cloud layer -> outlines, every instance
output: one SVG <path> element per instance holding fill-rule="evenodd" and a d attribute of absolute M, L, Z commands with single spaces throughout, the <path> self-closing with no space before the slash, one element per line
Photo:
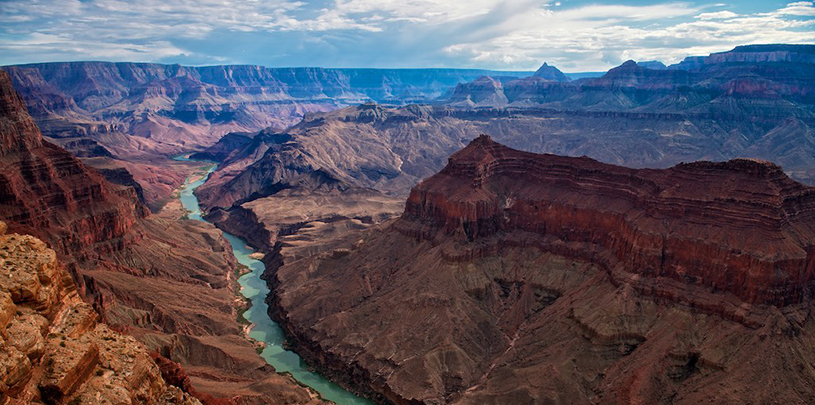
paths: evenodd
<path fill-rule="evenodd" d="M 285 0 L 140 0 L 0 0 L 0 64 L 71 60 L 143 61 L 190 64 L 246 63 L 273 66 L 388 67 L 467 67 L 533 70 L 545 60 L 567 71 L 603 71 L 628 59 L 676 62 L 687 56 L 727 50 L 737 45 L 756 43 L 815 43 L 815 1 L 774 3 L 766 0 L 748 1 L 738 5 L 648 1 L 624 2 L 569 0 L 352 0 L 297 1 Z"/>

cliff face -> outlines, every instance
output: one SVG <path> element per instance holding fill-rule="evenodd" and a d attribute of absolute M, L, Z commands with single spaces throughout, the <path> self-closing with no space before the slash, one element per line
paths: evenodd
<path fill-rule="evenodd" d="M 42 146 L 42 138 L 35 124 L 26 111 L 24 102 L 14 90 L 7 74 L 0 74 L 0 100 L 3 100 L 0 104 L 0 116 L 2 116 L 2 121 L 0 121 L 0 129 L 2 132 L 0 154 L 5 155 Z"/>
<path fill-rule="evenodd" d="M 98 316 L 91 306 L 79 298 L 75 285 L 58 260 L 54 251 L 46 247 L 45 243 L 31 236 L 5 233 L 6 225 L 0 221 L 0 262 L 5 273 L 0 282 L 0 401 L 33 404 L 128 402 L 150 404 L 179 404 L 192 405 L 201 403 L 180 389 L 165 382 L 158 367 L 151 358 L 147 349 L 133 338 L 113 331 L 97 321 Z"/>
<path fill-rule="evenodd" d="M 574 243 L 592 245 L 592 249 L 569 248 L 570 253 L 585 261 L 600 258 L 606 268 L 621 267 L 646 277 L 667 277 L 720 291 L 727 291 L 752 304 L 784 305 L 802 302 L 812 295 L 815 236 L 815 190 L 789 179 L 778 166 L 769 163 L 742 159 L 719 163 L 700 162 L 680 165 L 666 170 L 635 170 L 604 164 L 585 158 L 571 158 L 520 152 L 496 143 L 485 135 L 451 157 L 447 167 L 412 190 L 402 220 L 423 224 L 422 236 L 440 229 L 444 235 L 457 235 L 471 242 L 503 232 L 524 231 L 552 239 L 544 243 L 554 246 Z"/>
<path fill-rule="evenodd" d="M 815 48 L 810 45 L 793 45 L 767 44 L 765 45 L 749 45 L 739 46 L 728 52 L 713 53 L 708 58 L 702 58 L 703 64 L 746 63 L 783 62 L 794 63 L 815 64 Z M 697 57 L 689 57 L 686 64 L 680 63 L 675 67 L 683 67 L 687 65 L 693 65 Z"/>
<path fill-rule="evenodd" d="M 813 189 L 792 181 L 774 164 L 742 159 L 720 163 L 698 162 L 661 170 L 638 170 L 606 165 L 590 159 L 540 155 L 512 150 L 482 137 L 451 157 L 445 169 L 413 188 L 401 219 L 365 230 L 339 223 L 300 229 L 283 238 L 266 257 L 270 312 L 291 335 L 300 354 L 334 374 L 398 404 L 444 404 L 566 403 L 575 404 L 670 403 L 675 404 L 768 402 L 809 403 L 815 400 L 812 345 L 815 323 L 808 315 L 812 306 Z"/>
<path fill-rule="evenodd" d="M 130 242 L 134 242 L 141 238 L 138 232 L 130 232 L 138 219 L 146 215 L 146 209 L 138 203 L 133 188 L 112 186 L 98 173 L 88 168 L 64 150 L 42 139 L 40 132 L 27 112 L 22 100 L 15 94 L 7 73 L 1 72 L 0 77 L 0 87 L 2 91 L 0 102 L 0 131 L 3 141 L 3 148 L 0 152 L 0 206 L 3 219 L 10 221 L 13 228 L 35 234 L 54 243 L 57 249 L 62 253 L 70 252 L 73 257 L 85 257 L 92 251 L 100 252 L 118 250 Z"/>

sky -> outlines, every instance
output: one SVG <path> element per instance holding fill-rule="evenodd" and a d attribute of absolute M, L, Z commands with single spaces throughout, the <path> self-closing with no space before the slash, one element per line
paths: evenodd
<path fill-rule="evenodd" d="M 0 65 L 42 62 L 88 60 L 176 63 L 187 65 L 252 64 L 276 67 L 301 66 L 403 68 L 443 67 L 512 70 L 534 70 L 545 61 L 567 72 L 604 71 L 627 60 L 659 60 L 671 65 L 687 56 L 726 51 L 738 45 L 762 43 L 815 43 L 815 1 L 794 1 L 755 0 L 722 2 L 627 0 L 334 0 L 312 1 L 286 0 L 0 0 Z"/>

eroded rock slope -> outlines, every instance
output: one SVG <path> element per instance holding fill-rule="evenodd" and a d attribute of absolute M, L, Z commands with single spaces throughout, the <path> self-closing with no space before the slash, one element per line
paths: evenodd
<path fill-rule="evenodd" d="M 543 404 L 696 403 L 809 403 L 815 400 L 812 305 L 812 250 L 815 226 L 813 189 L 790 180 L 776 165 L 758 161 L 698 162 L 661 170 L 636 170 L 602 164 L 594 160 L 519 152 L 482 137 L 451 157 L 445 169 L 413 188 L 401 218 L 369 229 L 313 227 L 281 240 L 266 275 L 275 292 L 270 296 L 271 312 L 296 340 L 298 351 L 333 375 L 385 402 L 419 404 L 482 404 L 535 403 Z M 331 234 L 320 243 L 307 243 L 309 236 Z"/>

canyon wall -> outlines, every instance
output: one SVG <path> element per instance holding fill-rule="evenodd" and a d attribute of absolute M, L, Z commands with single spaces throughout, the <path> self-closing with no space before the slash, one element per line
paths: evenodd
<path fill-rule="evenodd" d="M 154 211 L 158 211 L 170 194 L 192 172 L 188 165 L 170 160 L 172 156 L 201 149 L 214 143 L 222 136 L 231 132 L 255 132 L 268 127 L 281 129 L 297 123 L 306 113 L 331 110 L 371 100 L 399 104 L 431 101 L 456 84 L 469 81 L 483 75 L 495 75 L 493 71 L 458 69 L 362 69 L 272 68 L 242 65 L 195 67 L 141 63 L 68 62 L 21 65 L 3 67 L 24 99 L 32 116 L 46 138 L 79 157 L 86 158 L 106 156 L 123 163 L 145 190 L 145 202 Z M 503 76 L 523 77 L 532 72 L 501 72 Z"/>
<path fill-rule="evenodd" d="M 413 189 L 407 202 L 403 221 L 421 223 L 423 236 L 439 229 L 447 235 L 459 234 L 471 242 L 503 232 L 524 231 L 550 238 L 553 245 L 576 243 L 592 245 L 592 249 L 569 249 L 583 260 L 610 260 L 602 265 L 611 268 L 619 266 L 646 277 L 668 277 L 732 294 L 751 304 L 770 304 L 782 306 L 807 300 L 812 295 L 815 234 L 815 190 L 792 180 L 777 166 L 770 163 L 743 159 L 719 163 L 699 162 L 684 164 L 666 170 L 630 169 L 600 163 L 587 158 L 573 158 L 520 152 L 496 143 L 486 136 L 481 136 L 463 150 L 453 155 L 445 168 Z"/>
<path fill-rule="evenodd" d="M 305 404 L 322 402 L 319 398 L 287 377 L 276 373 L 258 354 L 254 343 L 248 341 L 238 317 L 237 266 L 228 243 L 215 227 L 195 221 L 183 221 L 151 215 L 141 204 L 133 187 L 112 184 L 95 170 L 42 137 L 20 98 L 13 90 L 8 75 L 0 71 L 0 138 L 4 142 L 0 154 L 0 217 L 12 231 L 36 235 L 52 247 L 73 279 L 80 296 L 107 326 L 134 336 L 151 350 L 183 365 L 199 397 L 227 403 L 285 402 Z"/>

